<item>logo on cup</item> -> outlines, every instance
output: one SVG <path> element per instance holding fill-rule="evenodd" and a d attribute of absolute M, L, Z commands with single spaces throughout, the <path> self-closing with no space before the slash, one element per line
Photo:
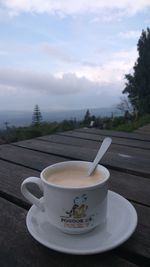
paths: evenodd
<path fill-rule="evenodd" d="M 88 216 L 88 218 L 86 213 L 88 209 L 88 205 L 86 204 L 87 200 L 87 195 L 85 194 L 81 195 L 83 196 L 78 196 L 74 198 L 72 208 L 68 211 L 67 209 L 66 214 L 68 215 L 62 216 L 61 217 L 61 221 L 64 225 L 65 228 L 81 228 L 88 227 L 90 223 L 92 226 L 93 216 Z"/>

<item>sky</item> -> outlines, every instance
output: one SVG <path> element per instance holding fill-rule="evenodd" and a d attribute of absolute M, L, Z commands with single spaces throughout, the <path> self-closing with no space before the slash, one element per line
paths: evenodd
<path fill-rule="evenodd" d="M 132 72 L 135 63 L 138 56 L 137 49 L 137 43 L 143 29 L 145 29 L 150 26 L 150 0 L 75 0 L 0 0 L 0 110 L 32 110 L 37 103 L 41 110 L 61 110 L 112 107 L 116 106 L 120 101 L 125 84 L 125 74 Z"/>

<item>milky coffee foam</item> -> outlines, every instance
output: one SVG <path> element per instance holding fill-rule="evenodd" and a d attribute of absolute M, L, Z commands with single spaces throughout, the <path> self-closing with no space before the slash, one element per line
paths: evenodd
<path fill-rule="evenodd" d="M 67 187 L 82 187 L 91 186 L 99 183 L 104 180 L 104 176 L 96 169 L 93 175 L 88 177 L 87 174 L 87 168 L 74 166 L 70 167 L 64 167 L 61 169 L 56 170 L 51 173 L 46 180 L 50 183 L 53 184 L 62 186 Z"/>

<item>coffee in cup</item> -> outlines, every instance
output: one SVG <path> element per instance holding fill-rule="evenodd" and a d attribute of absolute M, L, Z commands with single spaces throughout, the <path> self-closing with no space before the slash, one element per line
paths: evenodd
<path fill-rule="evenodd" d="M 41 212 L 41 216 L 44 216 L 46 222 L 51 224 L 66 233 L 73 234 L 79 234 L 87 232 L 99 225 L 105 224 L 107 217 L 107 198 L 108 186 L 109 172 L 103 165 L 98 165 L 94 173 L 91 177 L 86 177 L 91 163 L 83 161 L 64 161 L 66 162 L 57 163 L 46 168 L 40 174 L 41 179 L 36 177 L 29 177 L 22 183 L 21 188 L 22 193 L 30 202 L 38 207 Z M 37 184 L 43 192 L 43 198 L 39 199 L 29 192 L 27 185 L 31 183 Z"/>
<path fill-rule="evenodd" d="M 74 188 L 78 187 L 82 187 L 91 186 L 97 184 L 103 180 L 103 175 L 96 169 L 92 175 L 90 176 L 87 175 L 87 168 L 83 166 L 75 167 L 71 166 L 67 166 L 62 169 L 60 169 L 56 170 L 50 174 L 46 180 L 51 184 Z"/>

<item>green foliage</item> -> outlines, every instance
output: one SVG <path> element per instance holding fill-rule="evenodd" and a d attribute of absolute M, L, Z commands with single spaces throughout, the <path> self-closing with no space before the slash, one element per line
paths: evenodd
<path fill-rule="evenodd" d="M 7 129 L 3 130 L 0 131 L 0 144 L 14 142 L 16 142 L 20 140 L 24 140 L 34 138 L 41 136 L 51 134 L 60 131 L 65 131 L 74 129 L 78 127 L 79 127 L 80 124 L 75 119 L 73 120 L 65 120 L 62 122 L 61 123 L 55 122 L 47 123 L 49 122 L 43 122 L 39 124 L 25 127 L 7 127 Z"/>
<path fill-rule="evenodd" d="M 91 115 L 89 110 L 88 108 L 84 117 L 84 120 L 83 121 L 85 125 L 89 125 L 89 124 L 91 120 Z"/>
<path fill-rule="evenodd" d="M 133 73 L 134 74 L 129 74 L 125 75 L 126 81 L 125 87 L 123 91 L 123 93 L 127 93 L 130 101 L 135 111 L 138 111 L 140 115 L 141 114 L 150 113 L 150 28 L 147 28 L 147 30 L 143 30 L 140 38 L 137 45 L 137 49 L 139 54 L 137 61 L 134 66 Z"/>
<path fill-rule="evenodd" d="M 76 121 L 76 119 L 66 120 L 63 121 L 59 123 L 57 122 L 43 122 L 37 125 L 31 125 L 27 127 L 8 127 L 8 124 L 6 129 L 0 131 L 0 144 L 15 142 L 28 139 L 35 138 L 40 136 L 52 134 L 58 132 L 71 130 L 87 126 L 85 122 L 85 118 L 81 121 Z M 94 127 L 96 127 L 100 129 L 104 129 L 122 131 L 132 131 L 148 123 L 150 123 L 150 114 L 147 114 L 138 118 L 134 116 L 128 116 L 112 117 L 100 117 L 90 116 L 94 121 Z"/>
<path fill-rule="evenodd" d="M 136 118 L 133 118 L 130 120 L 123 123 L 118 124 L 118 127 L 117 124 L 114 128 L 113 126 L 113 130 L 120 131 L 131 132 L 149 123 L 150 123 L 150 114 L 146 114 L 140 117 L 135 119 Z"/>
<path fill-rule="evenodd" d="M 59 125 L 59 126 L 58 130 L 61 131 L 65 131 L 74 129 L 78 127 L 79 125 L 79 124 L 76 120 L 76 119 L 72 120 L 63 120 Z"/>
<path fill-rule="evenodd" d="M 33 126 L 39 126 L 42 120 L 42 117 L 39 106 L 37 105 L 36 104 L 33 112 L 32 121 Z"/>
<path fill-rule="evenodd" d="M 133 107 L 131 103 L 131 101 L 130 103 L 128 97 L 127 97 L 124 96 L 120 98 L 121 102 L 116 106 L 117 108 L 122 114 L 128 111 L 131 115 L 134 111 Z"/>

